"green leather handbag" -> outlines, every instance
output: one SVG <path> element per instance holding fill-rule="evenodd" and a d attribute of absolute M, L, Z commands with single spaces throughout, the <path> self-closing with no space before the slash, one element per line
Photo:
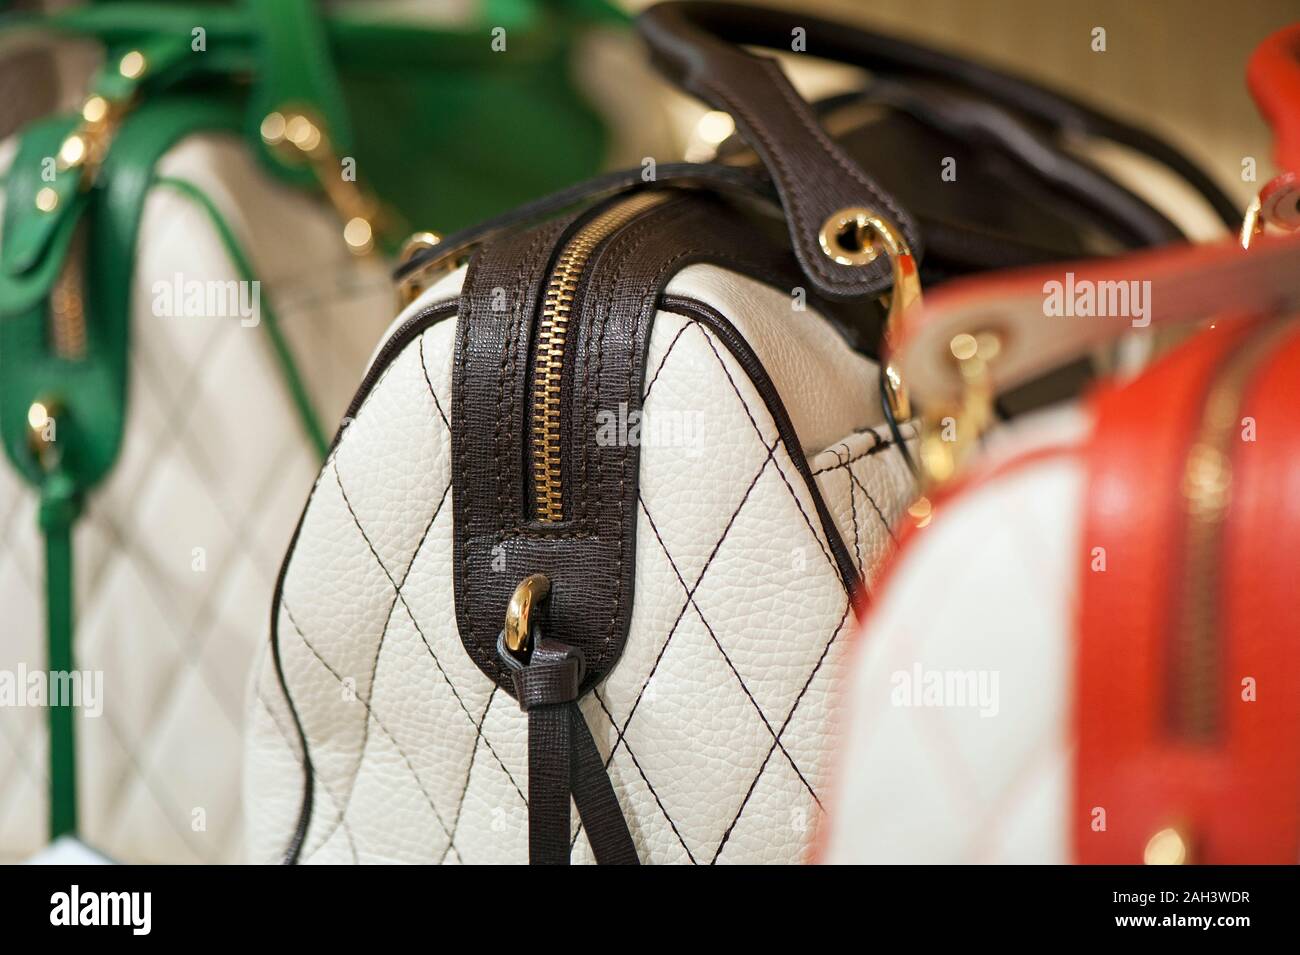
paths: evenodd
<path fill-rule="evenodd" d="M 407 222 L 453 230 L 595 172 L 606 144 L 603 123 L 569 79 L 567 65 L 580 29 L 623 22 L 623 14 L 600 0 L 485 0 L 473 22 L 447 28 L 377 19 L 361 5 L 329 6 L 308 0 L 244 0 L 238 3 L 101 2 L 46 16 L 0 16 L 0 31 L 35 29 L 99 43 L 105 58 L 79 114 L 43 118 L 24 129 L 3 188 L 4 211 L 0 237 L 0 433 L 8 459 L 39 496 L 45 556 L 48 669 L 73 671 L 72 529 L 87 494 L 113 468 L 125 428 L 133 265 L 141 215 L 158 160 L 185 136 L 205 131 L 242 136 L 267 170 L 290 186 L 320 192 L 337 209 L 348 245 L 359 254 L 394 250 Z M 77 830 L 74 723 L 71 705 L 50 706 L 51 837 Z M 323 455 L 326 438 L 273 316 L 266 310 L 263 323 L 307 434 Z M 230 253 L 248 271 L 232 238 Z M 546 150 L 519 148 L 545 139 Z"/>

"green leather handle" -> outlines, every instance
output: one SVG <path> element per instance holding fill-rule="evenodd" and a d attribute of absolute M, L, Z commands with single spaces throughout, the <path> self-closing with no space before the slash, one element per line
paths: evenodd
<path fill-rule="evenodd" d="M 308 108 L 323 123 L 337 151 L 347 152 L 353 139 L 341 82 L 337 74 L 327 33 L 314 0 L 246 0 L 255 39 L 257 64 L 253 89 L 250 139 L 261 144 L 257 130 L 263 117 L 275 110 L 291 105 Z M 276 163 L 275 154 L 262 147 Z"/>

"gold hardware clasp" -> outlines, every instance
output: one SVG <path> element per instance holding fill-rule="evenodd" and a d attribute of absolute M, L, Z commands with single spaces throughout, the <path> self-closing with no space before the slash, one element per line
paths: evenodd
<path fill-rule="evenodd" d="M 548 578 L 541 574 L 535 574 L 526 578 L 518 584 L 509 602 L 505 616 L 504 637 L 507 649 L 518 656 L 527 650 L 531 631 L 531 619 L 534 608 L 550 596 L 550 583 Z"/>
<path fill-rule="evenodd" d="M 993 421 L 994 396 L 989 367 L 1003 348 L 1003 335 L 992 329 L 984 329 L 973 333 L 959 333 L 949 340 L 949 355 L 957 364 L 962 381 L 962 396 L 955 405 L 942 405 L 928 409 L 923 421 L 920 457 L 925 485 L 940 484 L 951 479 Z"/>
<path fill-rule="evenodd" d="M 900 373 L 890 358 L 901 317 L 907 310 L 920 304 L 922 295 L 919 273 L 914 256 L 903 234 L 889 221 L 872 210 L 862 207 L 847 207 L 832 214 L 824 222 L 818 236 L 824 255 L 840 265 L 862 266 L 873 262 L 882 251 L 890 258 L 893 274 L 893 287 L 888 296 L 888 310 L 884 332 L 884 343 L 887 361 L 884 366 L 885 391 L 894 419 L 901 422 L 912 417 L 909 397 Z"/>

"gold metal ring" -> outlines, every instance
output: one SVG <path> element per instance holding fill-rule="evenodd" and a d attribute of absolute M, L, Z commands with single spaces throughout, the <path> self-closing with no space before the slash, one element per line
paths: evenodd
<path fill-rule="evenodd" d="M 917 266 L 906 239 L 894 225 L 874 211 L 863 207 L 846 207 L 835 212 L 825 220 L 819 234 L 819 240 L 824 253 L 840 265 L 862 266 L 874 261 L 882 250 L 889 256 L 893 272 L 893 287 L 888 297 L 889 304 L 885 327 L 886 352 L 891 352 L 903 312 L 920 303 L 922 293 Z M 892 413 L 900 423 L 913 415 L 906 387 L 896 366 L 890 360 L 884 368 L 886 396 Z"/>
<path fill-rule="evenodd" d="M 546 599 L 550 592 L 549 578 L 541 574 L 535 574 L 526 578 L 518 584 L 509 602 L 506 613 L 504 630 L 506 647 L 511 653 L 520 654 L 527 650 L 531 629 L 531 617 L 534 607 Z"/>
<path fill-rule="evenodd" d="M 886 223 L 874 212 L 863 207 L 847 207 L 832 214 L 824 221 L 819 234 L 819 242 L 824 253 L 839 265 L 860 266 L 868 264 L 878 257 L 877 237 L 883 237 L 892 232 L 892 227 Z"/>

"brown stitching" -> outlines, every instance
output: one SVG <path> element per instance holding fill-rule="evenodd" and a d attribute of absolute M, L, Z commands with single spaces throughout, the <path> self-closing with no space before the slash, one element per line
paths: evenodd
<path fill-rule="evenodd" d="M 876 439 L 876 443 L 866 450 L 846 460 L 839 460 L 837 464 L 829 466 L 810 472 L 815 476 L 848 467 L 860 460 L 895 446 L 896 442 L 891 439 L 882 439 L 878 433 L 871 431 L 858 432 L 859 433 L 871 433 Z"/>
<path fill-rule="evenodd" d="M 777 471 L 790 494 L 824 556 L 838 577 L 839 569 L 822 538 L 825 532 L 820 536 L 809 518 L 799 498 L 779 462 L 773 456 L 773 462 Z M 762 441 L 766 446 L 766 441 L 761 430 L 754 418 L 748 403 L 740 392 L 724 361 L 713 342 L 713 338 L 703 324 L 693 319 L 722 368 L 737 397 L 741 402 L 752 425 Z M 784 439 L 780 434 L 778 429 L 777 441 L 773 448 L 779 445 L 784 448 L 788 456 L 792 457 L 794 452 L 785 445 Z"/>
<path fill-rule="evenodd" d="M 849 468 L 849 475 L 852 482 L 857 485 L 872 506 L 891 539 L 895 544 L 899 543 L 889 523 L 875 500 L 865 487 L 851 468 Z"/>
<path fill-rule="evenodd" d="M 798 707 L 822 666 L 831 647 L 842 632 L 852 606 L 851 602 L 846 602 L 845 609 L 834 633 L 823 649 L 821 656 L 794 702 L 790 711 L 780 729 L 777 738 L 784 734 Z M 746 807 L 776 747 L 774 742 L 763 762 L 741 805 L 719 844 L 712 861 L 716 862 Z"/>
<path fill-rule="evenodd" d="M 782 744 L 774 729 L 754 697 L 704 615 L 696 600 L 692 591 L 688 599 L 696 614 L 705 627 L 727 665 L 739 683 L 743 692 L 755 709 L 763 723 L 815 801 L 821 806 L 820 800 L 793 758 Z M 660 534 L 654 521 L 641 499 L 641 510 L 645 515 L 666 558 L 683 588 L 687 587 L 685 581 Z"/>

